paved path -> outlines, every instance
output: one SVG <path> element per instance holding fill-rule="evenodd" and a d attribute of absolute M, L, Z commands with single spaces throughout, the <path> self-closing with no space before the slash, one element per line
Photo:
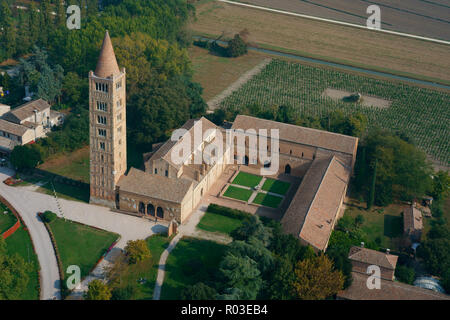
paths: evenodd
<path fill-rule="evenodd" d="M 12 175 L 14 171 L 4 168 L 0 168 L 0 194 L 11 203 L 19 213 L 29 229 L 36 251 L 41 268 L 41 299 L 61 298 L 59 290 L 59 275 L 56 259 L 49 235 L 44 225 L 38 217 L 36 213 L 50 210 L 59 214 L 56 199 L 52 196 L 32 191 L 27 187 L 10 187 L 4 184 L 3 180 Z M 153 234 L 162 232 L 167 229 L 165 222 L 158 223 L 142 218 L 127 215 L 110 211 L 108 208 L 71 200 L 58 199 L 65 218 L 119 234 L 121 238 L 115 247 L 94 272 L 92 277 L 83 282 L 82 288 L 85 289 L 89 281 L 97 277 L 102 277 L 102 268 L 112 261 L 117 251 L 124 248 L 128 240 L 144 239 Z"/>

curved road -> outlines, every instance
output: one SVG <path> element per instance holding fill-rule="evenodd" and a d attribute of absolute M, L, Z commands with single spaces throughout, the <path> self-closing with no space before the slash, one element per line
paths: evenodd
<path fill-rule="evenodd" d="M 2 183 L 5 179 L 14 174 L 12 170 L 2 167 L 0 171 L 0 193 L 18 212 L 26 224 L 31 236 L 41 269 L 41 281 L 40 285 L 41 289 L 41 299 L 47 300 L 55 297 L 60 300 L 59 279 L 59 275 L 57 262 L 49 235 L 44 225 L 37 216 L 37 212 L 47 210 L 51 202 L 52 198 L 45 195 L 29 191 L 23 191 L 14 187 L 10 187 Z M 39 201 L 31 201 L 30 192 L 34 198 Z"/>
<path fill-rule="evenodd" d="M 57 262 L 49 235 L 44 225 L 37 216 L 37 212 L 49 210 L 59 214 L 55 197 L 33 191 L 28 187 L 9 187 L 2 182 L 15 173 L 11 170 L 0 166 L 0 193 L 19 213 L 29 229 L 41 269 L 41 299 L 61 299 L 59 281 L 60 281 Z M 114 212 L 105 207 L 98 206 L 76 201 L 71 201 L 63 199 L 58 199 L 65 218 L 91 226 L 119 234 L 121 236 L 120 241 L 116 244 L 114 252 L 124 248 L 128 240 L 144 239 L 156 233 L 161 233 L 167 229 L 166 223 L 160 221 L 156 223 L 147 219 L 137 217 Z M 94 270 L 93 274 L 84 281 L 82 287 L 84 291 L 89 281 L 103 276 L 103 270 Z M 114 255 L 109 255 L 106 259 L 109 264 Z"/>

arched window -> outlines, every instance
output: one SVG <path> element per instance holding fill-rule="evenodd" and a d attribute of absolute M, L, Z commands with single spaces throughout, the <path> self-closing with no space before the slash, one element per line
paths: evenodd
<path fill-rule="evenodd" d="M 291 167 L 288 163 L 285 167 L 285 174 L 290 174 L 291 172 Z"/>
<path fill-rule="evenodd" d="M 155 215 L 155 208 L 150 202 L 147 206 L 147 214 L 154 217 Z"/>
<path fill-rule="evenodd" d="M 158 207 L 157 210 L 157 217 L 160 218 L 164 218 L 164 212 L 162 208 L 160 207 Z"/>
<path fill-rule="evenodd" d="M 139 205 L 139 213 L 145 214 L 145 204 L 142 202 L 140 202 Z"/>

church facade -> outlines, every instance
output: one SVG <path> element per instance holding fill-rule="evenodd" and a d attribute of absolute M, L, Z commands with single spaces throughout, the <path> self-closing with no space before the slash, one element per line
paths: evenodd
<path fill-rule="evenodd" d="M 326 250 L 329 238 L 340 213 L 355 162 L 358 142 L 358 138 L 238 114 L 230 129 L 219 127 L 203 117 L 197 120 L 191 119 L 184 124 L 178 137 L 153 146 L 152 152 L 144 154 L 144 170 L 130 168 L 127 174 L 126 135 L 126 69 L 119 69 L 108 33 L 106 33 L 96 70 L 89 73 L 90 91 L 90 164 L 91 186 L 90 203 L 108 206 L 116 211 L 152 219 L 159 219 L 184 223 L 228 167 L 235 166 L 236 161 L 244 166 L 259 168 L 272 168 L 270 175 L 275 177 L 284 174 L 303 178 L 281 221 L 285 232 L 290 233 L 317 250 Z M 278 160 L 276 164 L 262 160 L 258 153 L 262 150 L 252 150 L 252 146 L 258 146 L 261 138 L 268 142 L 265 152 L 269 157 L 276 153 Z M 220 142 L 223 147 L 222 152 L 218 152 L 212 161 L 204 162 L 203 153 Z M 200 140 L 190 146 L 176 162 L 173 158 L 185 141 L 194 141 L 200 135 Z M 279 135 L 275 145 L 270 134 L 275 129 Z M 230 131 L 234 137 L 228 141 Z"/>

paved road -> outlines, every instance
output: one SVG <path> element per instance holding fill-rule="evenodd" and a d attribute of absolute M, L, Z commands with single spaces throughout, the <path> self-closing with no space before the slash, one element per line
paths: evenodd
<path fill-rule="evenodd" d="M 49 235 L 44 225 L 37 216 L 37 212 L 42 211 L 50 207 L 54 200 L 50 197 L 40 194 L 28 191 L 22 191 L 19 189 L 5 185 L 3 181 L 13 173 L 13 172 L 5 168 L 1 168 L 0 173 L 0 194 L 18 211 L 28 228 L 37 254 L 41 269 L 41 299 L 51 299 L 55 297 L 60 300 L 59 283 L 59 276 L 57 262 Z"/>
<path fill-rule="evenodd" d="M 41 268 L 41 299 L 51 299 L 56 296 L 60 300 L 59 285 L 59 276 L 56 258 L 53 249 L 48 233 L 43 224 L 37 216 L 37 212 L 48 210 L 59 213 L 55 198 L 51 196 L 37 192 L 31 191 L 29 187 L 12 187 L 6 186 L 2 181 L 14 173 L 6 168 L 0 168 L 0 194 L 12 204 L 22 217 L 26 224 L 30 232 L 38 257 Z M 115 250 L 124 248 L 128 240 L 143 239 L 153 234 L 162 232 L 166 229 L 165 222 L 157 223 L 141 218 L 113 212 L 107 208 L 70 200 L 59 199 L 63 214 L 65 218 L 119 234 L 122 237 L 115 247 Z M 106 262 L 111 262 L 113 256 L 105 258 Z M 99 275 L 98 269 L 96 274 Z M 87 285 L 88 281 L 83 284 Z"/>

